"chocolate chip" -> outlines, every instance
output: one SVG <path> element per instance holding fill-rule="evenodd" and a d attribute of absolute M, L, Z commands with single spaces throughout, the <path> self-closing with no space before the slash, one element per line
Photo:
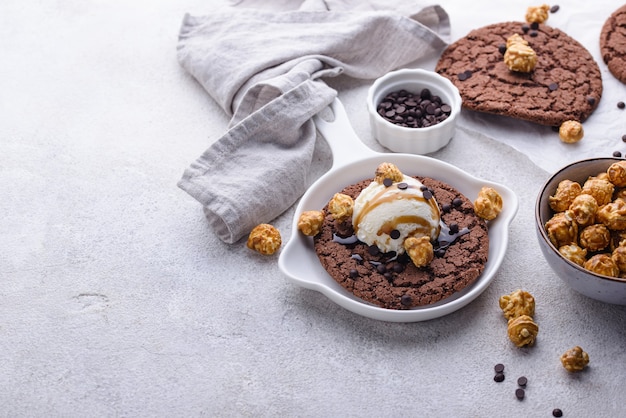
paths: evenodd
<path fill-rule="evenodd" d="M 378 255 L 380 251 L 378 247 L 376 245 L 372 245 L 368 247 L 368 253 L 373 256 L 374 256 Z"/>
<path fill-rule="evenodd" d="M 410 295 L 405 294 L 401 296 L 401 304 L 404 306 L 410 306 L 412 303 L 412 299 Z"/>
<path fill-rule="evenodd" d="M 559 418 L 563 416 L 563 413 L 561 409 L 558 408 L 554 408 L 552 412 L 553 417 Z"/>
<path fill-rule="evenodd" d="M 626 142 L 626 134 L 622 136 L 622 141 L 625 142 Z"/>
<path fill-rule="evenodd" d="M 451 235 L 455 234 L 459 232 L 459 228 L 458 224 L 454 223 L 451 223 L 449 226 L 449 231 L 450 235 Z"/>
<path fill-rule="evenodd" d="M 538 32 L 536 30 L 532 30 L 529 32 L 529 36 L 534 37 L 538 36 Z"/>
<path fill-rule="evenodd" d="M 464 81 L 470 78 L 473 74 L 471 70 L 467 70 L 462 73 L 459 73 L 457 76 L 460 81 Z"/>
<path fill-rule="evenodd" d="M 499 382 L 501 382 L 505 380 L 505 375 L 502 373 L 496 373 L 494 376 L 494 381 Z"/>
<path fill-rule="evenodd" d="M 423 192 L 423 195 L 424 199 L 429 200 L 433 197 L 432 192 L 429 190 L 427 190 Z"/>
<path fill-rule="evenodd" d="M 534 30 L 538 30 L 539 26 L 539 23 L 537 22 L 533 22 L 530 24 L 530 28 Z"/>
<path fill-rule="evenodd" d="M 394 263 L 392 268 L 395 273 L 401 273 L 405 270 L 406 266 L 404 264 L 400 263 Z"/>
<path fill-rule="evenodd" d="M 516 388 L 515 394 L 516 398 L 520 400 L 524 399 L 525 395 L 525 393 L 524 389 L 518 388 L 517 390 Z"/>
<path fill-rule="evenodd" d="M 452 202 L 452 205 L 455 207 L 460 207 L 462 205 L 463 201 L 459 198 L 454 198 Z"/>
<path fill-rule="evenodd" d="M 390 232 L 390 236 L 392 239 L 396 239 L 400 238 L 400 231 L 396 229 L 395 229 Z"/>
<path fill-rule="evenodd" d="M 626 106 L 626 104 L 622 101 L 621 101 L 617 103 L 617 107 L 620 109 L 624 109 Z"/>
<path fill-rule="evenodd" d="M 592 106 L 595 105 L 596 101 L 597 100 L 593 97 L 592 96 L 588 96 L 587 99 L 588 104 Z"/>
<path fill-rule="evenodd" d="M 358 277 L 359 275 L 358 271 L 355 269 L 351 269 L 349 273 L 350 278 L 354 278 L 353 279 Z"/>
<path fill-rule="evenodd" d="M 620 158 L 622 155 L 620 151 L 614 151 L 612 155 L 614 156 L 612 157 Z"/>
<path fill-rule="evenodd" d="M 408 184 L 404 182 L 402 182 L 397 184 L 398 189 L 399 189 L 403 190 L 408 188 Z"/>
<path fill-rule="evenodd" d="M 550 12 L 552 13 L 556 13 L 560 8 L 560 6 L 558 5 L 554 5 L 550 8 Z"/>
<path fill-rule="evenodd" d="M 502 373 L 504 370 L 505 366 L 503 364 L 499 363 L 494 366 L 495 373 Z"/>
<path fill-rule="evenodd" d="M 377 112 L 388 121 L 395 124 L 403 127 L 418 128 L 430 126 L 441 122 L 449 117 L 452 110 L 450 106 L 442 101 L 441 97 L 432 94 L 429 89 L 425 88 L 418 93 L 414 93 L 404 90 L 400 90 L 389 93 L 382 100 L 377 108 Z"/>
<path fill-rule="evenodd" d="M 449 213 L 451 211 L 452 207 L 450 204 L 443 204 L 441 210 L 445 213 Z"/>
<path fill-rule="evenodd" d="M 554 91 L 558 89 L 558 84 L 556 83 L 551 83 L 548 87 L 550 91 Z"/>
<path fill-rule="evenodd" d="M 384 264 L 380 264 L 376 266 L 377 273 L 384 274 L 386 271 L 387 270 L 385 265 Z"/>
<path fill-rule="evenodd" d="M 519 386 L 524 387 L 527 385 L 527 378 L 523 376 L 522 376 L 518 378 L 517 382 Z"/>
<path fill-rule="evenodd" d="M 388 178 L 385 178 L 383 181 L 383 185 L 386 187 L 390 187 L 393 183 L 393 180 Z"/>
<path fill-rule="evenodd" d="M 521 26 L 523 32 L 526 33 L 528 32 L 530 28 L 527 24 L 523 24 L 522 27 Z"/>
<path fill-rule="evenodd" d="M 498 52 L 499 50 L 500 54 L 504 55 L 507 49 L 506 44 L 500 44 L 498 47 Z"/>

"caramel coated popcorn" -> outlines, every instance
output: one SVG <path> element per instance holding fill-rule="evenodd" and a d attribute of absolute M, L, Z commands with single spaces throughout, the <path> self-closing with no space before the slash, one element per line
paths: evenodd
<path fill-rule="evenodd" d="M 424 236 L 420 237 L 408 237 L 404 242 L 404 247 L 407 253 L 416 267 L 422 267 L 428 265 L 434 257 L 434 250 L 431 242 L 429 236 Z"/>
<path fill-rule="evenodd" d="M 549 196 L 549 206 L 555 212 L 545 225 L 547 236 L 563 257 L 594 273 L 614 277 L 626 277 L 626 160 L 613 163 L 605 171 L 592 174 L 582 184 L 569 180 L 564 180 L 559 183 L 553 195 Z"/>
<path fill-rule="evenodd" d="M 563 122 L 559 128 L 559 137 L 562 142 L 569 143 L 574 143 L 578 142 L 583 138 L 584 134 L 584 130 L 581 123 L 572 119 L 567 121 Z"/>
<path fill-rule="evenodd" d="M 594 197 L 598 205 L 598 206 L 602 206 L 607 204 L 607 203 L 611 202 L 615 187 L 611 182 L 602 178 L 598 177 L 589 177 L 584 183 L 582 187 L 581 194 L 589 194 Z"/>
<path fill-rule="evenodd" d="M 379 165 L 376 169 L 375 174 L 375 179 L 378 183 L 383 184 L 385 179 L 389 179 L 393 182 L 399 182 L 403 180 L 403 175 L 397 166 L 391 163 L 385 162 Z"/>
<path fill-rule="evenodd" d="M 540 6 L 534 6 L 528 7 L 525 18 L 528 23 L 544 23 L 548 19 L 549 15 L 550 5 L 544 4 Z"/>
<path fill-rule="evenodd" d="M 577 182 L 565 179 L 559 182 L 555 194 L 549 197 L 549 206 L 556 212 L 562 212 L 568 209 L 574 200 L 582 191 L 582 186 Z"/>
<path fill-rule="evenodd" d="M 499 305 L 503 312 L 505 319 L 510 320 L 525 315 L 533 318 L 535 311 L 535 299 L 529 292 L 519 289 L 507 295 L 504 295 L 499 298 Z"/>
<path fill-rule="evenodd" d="M 608 203 L 601 207 L 599 209 L 597 213 L 597 220 L 605 225 L 612 230 L 622 230 L 626 229 L 626 201 L 617 198 L 615 201 Z"/>
<path fill-rule="evenodd" d="M 485 186 L 480 189 L 477 199 L 474 202 L 474 210 L 477 215 L 484 219 L 489 220 L 494 220 L 502 210 L 503 203 L 502 198 L 496 190 L 490 187 Z"/>
<path fill-rule="evenodd" d="M 619 277 L 619 269 L 615 262 L 609 254 L 602 253 L 594 255 L 586 261 L 583 265 L 584 268 L 594 273 L 607 276 L 614 277 Z"/>
<path fill-rule="evenodd" d="M 620 272 L 620 276 L 623 277 L 622 273 L 626 272 L 626 242 L 622 241 L 611 253 L 611 257 L 613 261 L 617 267 Z"/>
<path fill-rule="evenodd" d="M 258 224 L 250 233 L 247 242 L 247 247 L 264 255 L 272 255 L 279 249 L 282 243 L 280 232 L 273 226 L 269 224 Z"/>
<path fill-rule="evenodd" d="M 353 199 L 349 196 L 341 193 L 336 193 L 333 197 L 329 202 L 328 207 L 329 211 L 335 220 L 342 222 L 352 217 L 353 211 L 354 203 Z"/>
<path fill-rule="evenodd" d="M 612 164 L 607 170 L 607 179 L 617 187 L 626 187 L 626 161 L 620 161 Z"/>
<path fill-rule="evenodd" d="M 587 250 L 575 244 L 567 244 L 569 245 L 564 245 L 558 248 L 559 253 L 564 257 L 569 260 L 578 265 L 583 266 L 587 259 Z"/>
<path fill-rule="evenodd" d="M 581 371 L 588 365 L 589 361 L 589 356 L 580 346 L 576 346 L 563 353 L 560 357 L 561 363 L 566 370 L 570 372 L 577 372 Z"/>
<path fill-rule="evenodd" d="M 529 315 L 522 315 L 509 321 L 507 331 L 509 338 L 517 347 L 532 346 L 536 339 L 539 330 L 538 326 Z"/>
<path fill-rule="evenodd" d="M 318 235 L 320 231 L 324 220 L 325 215 L 323 211 L 317 211 L 314 210 L 310 211 L 306 211 L 302 213 L 299 218 L 297 226 L 299 231 L 301 231 L 304 235 L 309 236 L 313 236 Z"/>
<path fill-rule="evenodd" d="M 527 73 L 533 71 L 537 63 L 537 56 L 535 52 L 522 37 L 516 34 L 507 39 L 507 48 L 504 54 L 504 62 L 511 71 Z"/>
<path fill-rule="evenodd" d="M 595 252 L 603 250 L 608 247 L 611 239 L 611 236 L 608 228 L 603 224 L 594 224 L 583 228 L 579 235 L 579 240 L 580 246 L 591 252 Z"/>
<path fill-rule="evenodd" d="M 578 225 L 569 210 L 557 213 L 546 223 L 545 227 L 549 238 L 552 243 L 557 249 L 561 246 L 576 243 L 578 239 Z"/>
<path fill-rule="evenodd" d="M 594 224 L 598 207 L 597 201 L 589 194 L 580 194 L 574 198 L 569 207 L 570 210 L 576 222 L 581 226 L 588 226 Z M 567 211 L 567 208 L 563 209 Z"/>

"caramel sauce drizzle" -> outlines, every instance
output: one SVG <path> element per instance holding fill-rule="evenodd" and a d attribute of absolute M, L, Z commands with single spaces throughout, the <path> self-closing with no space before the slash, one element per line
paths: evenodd
<path fill-rule="evenodd" d="M 354 223 L 355 234 L 358 230 L 358 225 L 365 216 L 382 204 L 392 202 L 397 199 L 408 199 L 427 203 L 431 210 L 431 216 L 436 219 L 440 219 L 440 213 L 439 208 L 434 198 L 426 199 L 421 195 L 415 193 L 414 191 L 417 187 L 408 183 L 407 188 L 403 190 L 398 187 L 398 182 L 393 185 L 386 188 L 374 196 L 362 209 Z M 409 215 L 404 215 L 384 223 L 376 235 L 389 234 L 401 224 L 406 223 L 414 223 L 420 226 L 414 233 L 416 235 L 426 235 L 430 236 L 430 225 L 428 221 L 422 217 Z M 412 189 L 410 192 L 406 192 Z"/>

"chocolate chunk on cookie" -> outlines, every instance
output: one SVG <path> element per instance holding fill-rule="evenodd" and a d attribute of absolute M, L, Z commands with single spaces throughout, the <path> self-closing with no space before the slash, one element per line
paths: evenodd
<path fill-rule="evenodd" d="M 596 108 L 602 95 L 602 81 L 600 69 L 588 50 L 575 40 L 560 30 L 543 24 L 531 26 L 524 22 L 504 22 L 486 26 L 472 31 L 466 36 L 449 45 L 438 61 L 435 71 L 451 80 L 458 88 L 462 97 L 464 108 L 476 111 L 507 116 L 549 126 L 559 126 L 566 120 L 584 121 Z M 527 73 L 511 71 L 504 61 L 507 39 L 515 34 L 520 35 L 536 53 L 537 61 L 533 70 Z"/>
<path fill-rule="evenodd" d="M 483 271 L 488 258 L 489 246 L 488 228 L 486 222 L 475 214 L 472 202 L 450 185 L 430 178 L 416 177 L 432 192 L 440 208 L 442 220 L 450 229 L 438 238 L 433 260 L 425 267 L 416 267 L 407 254 L 381 253 L 376 246 L 370 246 L 356 239 L 351 221 L 338 222 L 325 210 L 326 214 L 320 233 L 314 237 L 314 247 L 320 262 L 329 274 L 345 289 L 365 301 L 387 309 L 406 309 L 433 304 L 458 292 L 475 282 Z M 354 198 L 371 182 L 371 178 L 345 188 L 340 192 Z"/>
<path fill-rule="evenodd" d="M 607 65 L 610 72 L 620 81 L 626 84 L 626 3 L 610 15 L 602 27 L 600 35 L 600 48 L 603 60 Z"/>

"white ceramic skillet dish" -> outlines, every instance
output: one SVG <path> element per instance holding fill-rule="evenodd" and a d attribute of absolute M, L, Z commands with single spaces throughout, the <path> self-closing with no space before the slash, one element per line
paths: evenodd
<path fill-rule="evenodd" d="M 482 293 L 490 284 L 503 260 L 508 245 L 508 228 L 518 209 L 518 197 L 508 188 L 502 185 L 477 178 L 448 163 L 429 157 L 411 154 L 377 153 L 363 144 L 352 129 L 345 110 L 339 100 L 335 100 L 331 106 L 335 120 L 327 121 L 317 116 L 315 121 L 318 129 L 328 142 L 334 157 L 332 168 L 321 177 L 305 192 L 296 208 L 292 225 L 292 235 L 279 256 L 279 267 L 290 281 L 302 287 L 318 291 L 349 311 L 373 319 L 394 322 L 415 322 L 433 319 L 449 314 L 467 305 Z M 372 305 L 353 295 L 342 287 L 328 274 L 319 261 L 313 247 L 313 238 L 305 236 L 296 229 L 299 216 L 305 210 L 321 210 L 334 194 L 346 186 L 367 178 L 371 178 L 377 166 L 383 162 L 395 163 L 404 174 L 427 176 L 450 184 L 471 200 L 476 199 L 481 186 L 490 186 L 497 190 L 503 198 L 503 210 L 495 220 L 489 222 L 489 258 L 484 270 L 476 282 L 459 292 L 435 304 L 406 310 L 391 310 Z"/>

